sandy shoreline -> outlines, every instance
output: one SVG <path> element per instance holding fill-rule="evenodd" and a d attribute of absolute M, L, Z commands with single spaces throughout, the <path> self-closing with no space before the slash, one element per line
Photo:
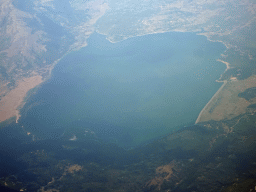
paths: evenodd
<path fill-rule="evenodd" d="M 23 107 L 25 103 L 24 100 L 30 90 L 36 87 L 51 78 L 53 68 L 59 63 L 60 59 L 61 60 L 73 50 L 69 50 L 60 58 L 53 62 L 53 63 L 50 67 L 46 67 L 49 72 L 49 73 L 46 78 L 44 78 L 36 72 L 34 72 L 30 73 L 35 75 L 34 76 L 20 80 L 17 84 L 19 85 L 7 94 L 0 100 L 0 123 L 14 117 L 16 117 L 16 123 L 18 123 L 18 121 L 21 115 L 20 116 L 19 110 Z"/>
<path fill-rule="evenodd" d="M 199 115 L 195 123 L 196 125 L 199 121 L 200 123 L 200 119 L 202 115 L 206 109 L 210 104 L 218 95 L 227 83 L 227 80 L 222 81 L 225 82 L 223 84 L 219 89 L 213 96 L 210 100 L 201 111 L 199 114 Z M 219 80 L 218 82 L 220 82 Z"/>
<path fill-rule="evenodd" d="M 14 89 L 12 90 L 5 96 L 0 100 L 0 123 L 11 118 L 16 116 L 16 124 L 20 118 L 19 109 L 25 105 L 24 99 L 26 96 L 28 91 L 34 88 L 45 81 L 51 77 L 52 73 L 52 71 L 57 63 L 68 54 L 73 51 L 71 50 L 70 50 L 60 58 L 56 60 L 53 64 L 49 69 L 49 74 L 47 78 L 43 80 L 42 81 L 42 76 L 39 75 L 28 78 L 24 78 L 22 81 L 18 82 L 18 86 Z M 202 114 L 212 101 L 219 93 L 228 81 L 221 81 L 215 80 L 218 82 L 224 82 L 224 83 L 211 99 L 205 106 L 201 111 L 195 123 L 199 123 Z M 220 59 L 216 60 L 225 64 L 227 68 L 226 67 L 225 73 L 229 68 L 230 70 L 230 64 Z M 209 41 L 209 37 L 205 34 L 197 34 L 206 36 Z M 160 33 L 164 33 L 169 31 L 164 31 Z M 112 42 L 109 40 L 111 43 L 115 43 L 113 42 Z M 228 49 L 227 45 L 223 44 L 227 47 Z M 146 34 L 141 35 L 142 36 Z M 155 32 L 158 33 L 160 32 Z M 154 33 L 149 33 L 152 34 Z"/>
<path fill-rule="evenodd" d="M 25 98 L 29 90 L 33 89 L 34 88 L 43 82 L 42 77 L 43 76 L 38 75 L 27 78 L 25 78 L 21 80 L 17 83 L 18 85 L 17 87 L 12 90 L 5 96 L 0 100 L 0 122 L 6 121 L 7 120 L 15 116 L 16 116 L 16 124 L 20 118 L 19 109 L 24 106 L 25 102 L 24 103 L 24 98 Z"/>
<path fill-rule="evenodd" d="M 225 69 L 224 73 L 228 70 L 230 69 L 230 64 L 229 63 L 224 61 L 220 59 L 217 59 L 217 61 L 224 63 L 226 66 L 226 71 Z"/>
<path fill-rule="evenodd" d="M 219 83 L 223 82 L 223 84 L 213 96 L 201 111 L 199 114 L 197 119 L 195 123 L 196 125 L 199 121 L 200 123 L 200 119 L 202 115 L 205 111 L 206 109 L 214 99 L 215 98 L 216 98 L 223 88 L 227 83 L 227 80 L 222 81 L 216 80 L 216 82 L 221 82 Z M 221 62 L 226 65 L 226 69 L 225 69 L 224 73 L 231 68 L 229 63 L 220 59 L 217 59 L 217 61 Z"/>
<path fill-rule="evenodd" d="M 246 100 L 245 98 L 238 96 L 240 92 L 241 93 L 247 90 L 247 89 L 255 87 L 256 83 L 256 77 L 255 75 L 243 80 L 238 80 L 234 78 L 230 78 L 225 86 L 219 93 L 212 101 L 208 107 L 203 112 L 199 121 L 200 122 L 212 120 L 216 121 L 225 120 L 223 119 L 229 120 L 239 115 L 244 114 L 244 113 L 249 110 L 247 108 L 249 105 L 256 104 L 256 98 L 253 98 L 249 100 Z"/>

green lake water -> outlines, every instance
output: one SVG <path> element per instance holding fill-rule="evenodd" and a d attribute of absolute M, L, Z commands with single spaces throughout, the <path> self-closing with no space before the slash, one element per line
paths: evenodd
<path fill-rule="evenodd" d="M 222 84 L 215 82 L 225 70 L 225 65 L 216 61 L 225 50 L 225 46 L 220 43 L 209 42 L 204 36 L 199 36 L 193 33 L 182 33 L 172 32 L 170 33 L 154 34 L 131 38 L 114 44 L 106 40 L 105 36 L 95 33 L 88 40 L 88 46 L 78 51 L 69 54 L 59 62 L 53 71 L 52 77 L 32 96 L 23 109 L 20 121 L 24 128 L 42 137 L 53 138 L 62 134 L 65 129 L 75 129 L 79 127 L 84 127 L 94 131 L 97 136 L 103 139 L 126 147 L 138 145 L 167 134 L 184 126 L 194 124 L 201 110 Z"/>

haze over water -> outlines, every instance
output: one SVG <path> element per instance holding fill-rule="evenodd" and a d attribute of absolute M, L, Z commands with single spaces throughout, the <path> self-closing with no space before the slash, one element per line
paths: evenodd
<path fill-rule="evenodd" d="M 19 122 L 29 131 L 51 138 L 61 135 L 66 128 L 86 127 L 95 132 L 97 136 L 107 140 L 116 142 L 122 146 L 134 146 L 166 134 L 188 125 L 194 124 L 198 115 L 202 109 L 222 84 L 215 82 L 225 70 L 226 66 L 216 61 L 225 50 L 224 44 L 207 41 L 206 37 L 190 33 L 172 33 L 155 34 L 131 38 L 114 44 L 107 41 L 103 35 L 93 34 L 88 40 L 88 46 L 76 52 L 72 52 L 59 62 L 53 72 L 51 79 L 42 86 L 35 95 L 33 95 L 22 110 L 23 115 Z"/>

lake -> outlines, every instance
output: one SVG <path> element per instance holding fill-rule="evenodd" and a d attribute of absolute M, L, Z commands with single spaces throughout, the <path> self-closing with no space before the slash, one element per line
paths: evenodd
<path fill-rule="evenodd" d="M 108 42 L 105 36 L 95 33 L 88 39 L 88 46 L 69 54 L 58 63 L 52 73 L 52 77 L 39 88 L 35 94 L 31 96 L 21 111 L 21 116 L 19 123 L 26 130 L 43 138 L 59 138 L 66 129 L 75 129 L 79 127 L 83 127 L 94 132 L 97 137 L 110 142 L 114 142 L 123 147 L 133 147 L 163 136 L 188 125 L 193 125 L 203 108 L 222 84 L 215 82 L 225 70 L 226 66 L 222 63 L 216 61 L 225 50 L 225 46 L 220 43 L 208 41 L 206 37 L 190 33 L 168 32 L 170 33 L 154 34 L 130 38 L 117 43 Z"/>

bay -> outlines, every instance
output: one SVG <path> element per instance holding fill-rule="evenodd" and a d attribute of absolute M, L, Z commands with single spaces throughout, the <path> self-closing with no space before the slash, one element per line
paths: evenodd
<path fill-rule="evenodd" d="M 154 34 L 130 38 L 120 42 L 114 43 L 107 41 L 105 36 L 95 33 L 88 40 L 88 46 L 78 51 L 70 53 L 57 64 L 50 79 L 41 86 L 39 90 L 31 97 L 22 110 L 22 117 L 19 122 L 25 129 L 41 138 L 53 138 L 60 137 L 65 130 L 70 129 L 86 128 L 94 132 L 96 136 L 107 141 L 114 142 L 123 147 L 133 147 L 165 135 L 188 125 L 193 125 L 202 109 L 222 84 L 215 82 L 225 70 L 226 66 L 216 61 L 225 50 L 225 46 L 221 43 L 209 42 L 206 37 L 190 33 L 168 32 L 170 33 Z"/>

